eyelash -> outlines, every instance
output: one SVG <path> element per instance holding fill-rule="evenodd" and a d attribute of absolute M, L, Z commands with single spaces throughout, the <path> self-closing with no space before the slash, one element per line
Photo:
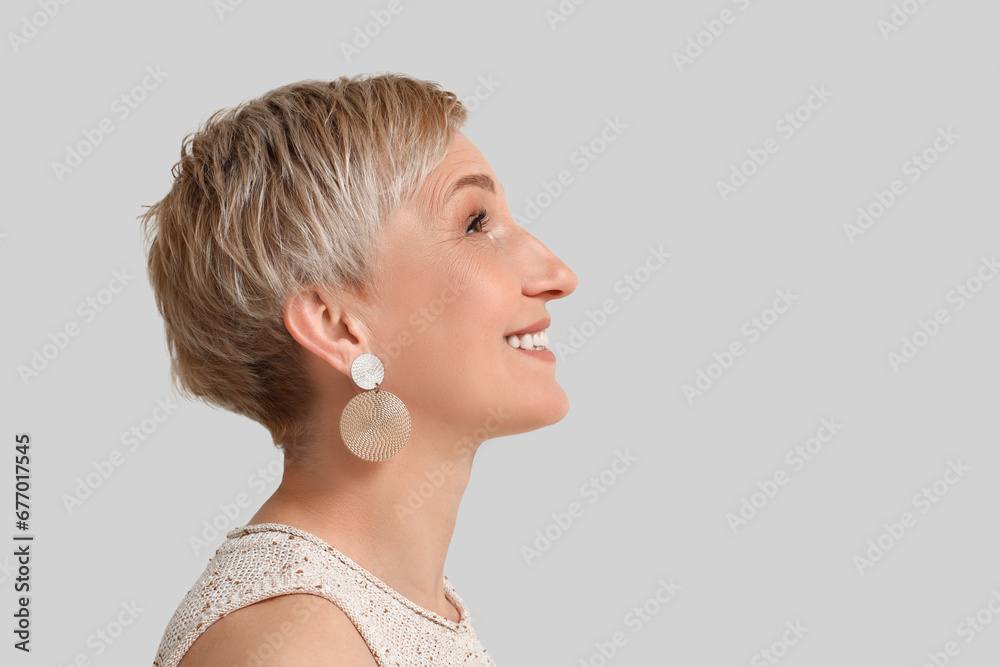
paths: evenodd
<path fill-rule="evenodd" d="M 485 230 L 489 222 L 489 218 L 485 209 L 479 209 L 473 220 L 470 223 L 466 231 L 466 234 L 476 226 L 478 226 L 480 232 Z"/>

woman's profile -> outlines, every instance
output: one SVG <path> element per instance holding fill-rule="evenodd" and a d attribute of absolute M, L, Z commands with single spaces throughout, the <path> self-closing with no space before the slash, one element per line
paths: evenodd
<path fill-rule="evenodd" d="M 244 527 L 232 530 L 175 612 L 163 636 L 154 664 L 163 667 L 230 664 L 389 665 L 495 665 L 470 624 L 470 612 L 442 571 L 477 449 L 484 440 L 549 426 L 568 414 L 568 398 L 555 379 L 555 355 L 547 348 L 548 302 L 573 292 L 578 279 L 567 266 L 512 218 L 499 180 L 482 153 L 460 130 L 467 113 L 457 97 L 434 83 L 395 74 L 297 82 L 215 114 L 184 140 L 170 192 L 143 214 L 150 280 L 165 328 L 173 376 L 181 392 L 262 423 L 284 455 L 281 485 Z M 415 506 L 410 499 L 431 475 L 439 483 Z"/>

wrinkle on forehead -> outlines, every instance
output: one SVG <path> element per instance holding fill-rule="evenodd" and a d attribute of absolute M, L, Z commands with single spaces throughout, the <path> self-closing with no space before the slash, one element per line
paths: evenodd
<path fill-rule="evenodd" d="M 428 177 L 417 193 L 416 203 L 420 210 L 440 218 L 444 212 L 444 199 L 451 184 L 460 177 L 467 174 L 478 173 L 492 174 L 492 171 L 480 152 L 467 138 L 462 143 L 456 135 L 456 140 L 443 161 Z"/>

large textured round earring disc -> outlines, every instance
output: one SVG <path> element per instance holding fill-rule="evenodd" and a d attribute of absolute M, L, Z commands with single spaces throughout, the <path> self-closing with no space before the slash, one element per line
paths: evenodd
<path fill-rule="evenodd" d="M 376 355 L 368 353 L 364 353 L 356 357 L 352 363 L 351 368 L 352 379 L 357 385 L 363 389 L 370 390 L 375 388 L 376 384 L 381 383 L 384 378 L 384 369 L 383 365 Z"/>
<path fill-rule="evenodd" d="M 346 405 L 340 420 L 340 431 L 345 444 L 352 453 L 365 460 L 374 462 L 387 460 L 399 452 L 408 440 L 411 428 L 411 422 L 408 410 L 398 397 L 384 390 L 366 392 L 356 396 Z"/>

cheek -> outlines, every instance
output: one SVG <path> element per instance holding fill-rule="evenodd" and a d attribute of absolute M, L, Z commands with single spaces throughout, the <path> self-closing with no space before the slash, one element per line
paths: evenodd
<path fill-rule="evenodd" d="M 434 372 L 433 363 L 442 364 L 456 371 L 453 362 L 465 367 L 471 359 L 482 359 L 484 350 L 495 349 L 505 331 L 518 321 L 518 306 L 521 293 L 519 279 L 510 272 L 495 251 L 472 245 L 471 239 L 467 245 L 458 244 L 448 248 L 437 247 L 434 252 L 412 247 L 396 259 L 395 268 L 383 301 L 377 305 L 384 325 L 383 349 L 409 371 Z"/>
<path fill-rule="evenodd" d="M 481 266 L 466 274 L 453 276 L 451 280 L 456 298 L 449 306 L 445 323 L 451 331 L 474 337 L 485 343 L 492 343 L 499 339 L 516 316 L 519 291 L 506 275 L 495 265 Z"/>

